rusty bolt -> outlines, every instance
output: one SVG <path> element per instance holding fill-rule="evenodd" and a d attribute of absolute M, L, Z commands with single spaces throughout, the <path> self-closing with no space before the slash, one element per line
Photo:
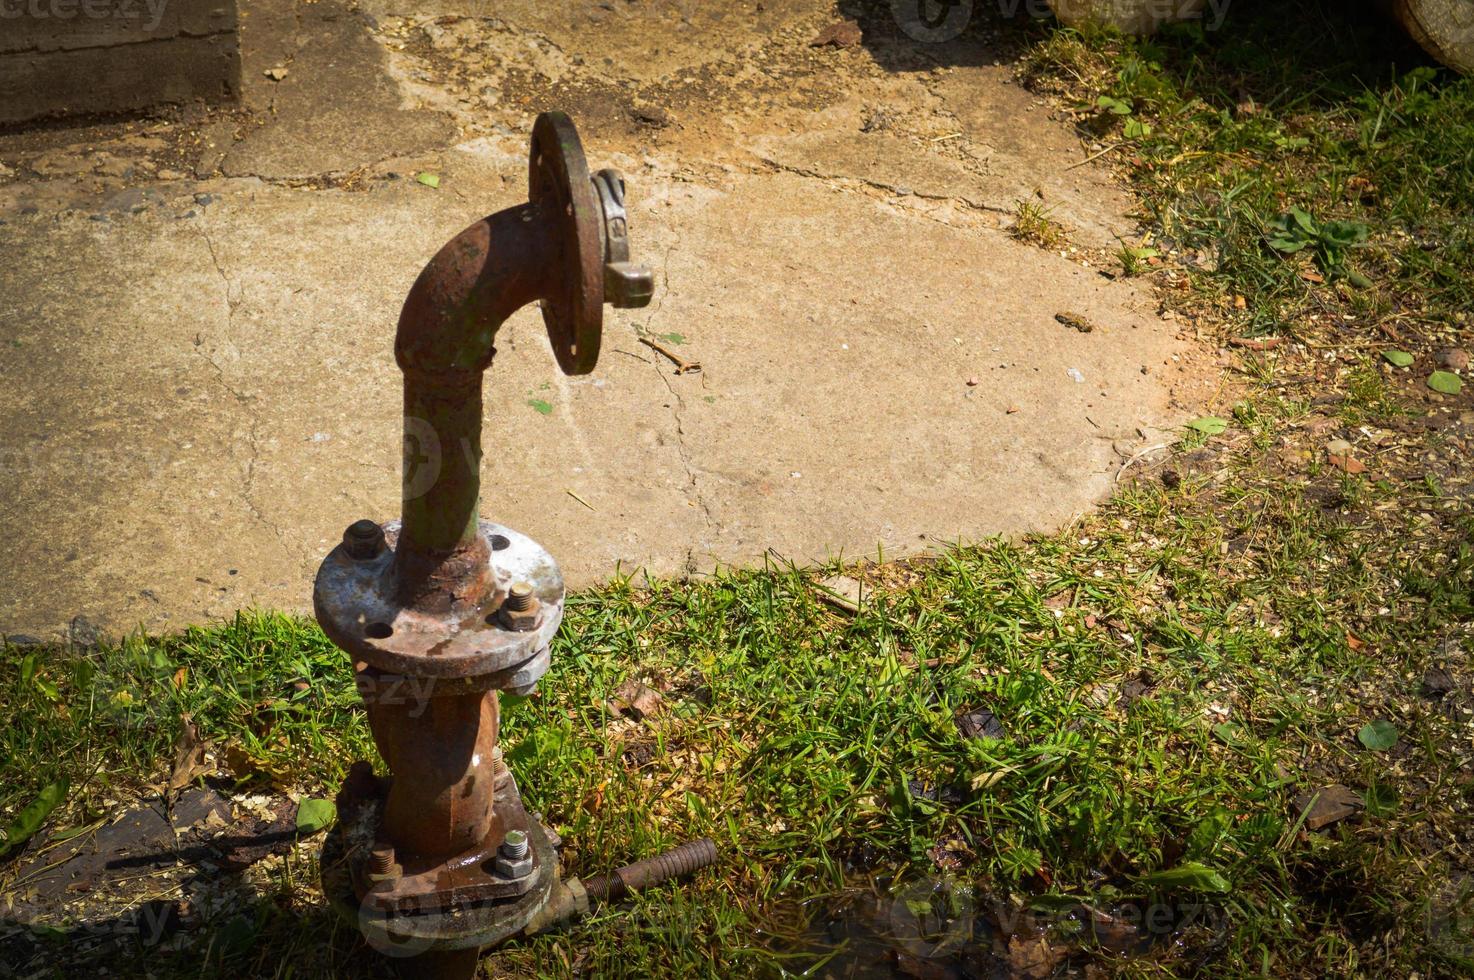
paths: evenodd
<path fill-rule="evenodd" d="M 510 773 L 505 761 L 504 751 L 501 745 L 496 745 L 491 756 L 494 785 L 501 786 L 509 778 Z"/>
<path fill-rule="evenodd" d="M 385 540 L 382 528 L 372 520 L 364 519 L 355 522 L 346 529 L 343 536 L 343 544 L 349 555 L 356 560 L 370 560 L 378 556 L 385 549 Z"/>
<path fill-rule="evenodd" d="M 393 846 L 380 844 L 374 847 L 370 854 L 369 867 L 367 877 L 370 882 L 392 881 L 400 877 L 396 859 L 396 854 Z"/>
<path fill-rule="evenodd" d="M 537 628 L 541 617 L 540 603 L 533 591 L 531 585 L 524 581 L 513 584 L 499 612 L 499 620 L 502 626 L 509 630 L 520 632 L 530 631 Z"/>

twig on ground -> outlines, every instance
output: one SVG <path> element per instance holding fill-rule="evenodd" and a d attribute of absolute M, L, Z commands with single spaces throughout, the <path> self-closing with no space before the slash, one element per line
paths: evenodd
<path fill-rule="evenodd" d="M 675 374 L 679 375 L 691 373 L 699 373 L 703 370 L 699 362 L 692 361 L 688 362 L 667 348 L 655 341 L 645 337 L 640 337 L 639 341 L 670 360 L 675 366 Z"/>

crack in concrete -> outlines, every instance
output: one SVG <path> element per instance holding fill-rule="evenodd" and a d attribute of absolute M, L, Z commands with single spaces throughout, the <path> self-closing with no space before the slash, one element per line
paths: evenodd
<path fill-rule="evenodd" d="M 872 178 L 858 177 L 842 174 L 827 174 L 816 170 L 786 164 L 766 156 L 760 156 L 761 161 L 774 171 L 787 173 L 805 178 L 829 182 L 843 191 L 851 189 L 847 184 L 858 185 L 904 197 L 913 197 L 919 200 L 934 201 L 960 206 L 975 211 L 1008 215 L 1014 214 L 1010 209 L 980 201 L 943 194 L 930 193 Z M 749 175 L 758 176 L 765 172 L 758 170 L 748 170 Z"/>
<path fill-rule="evenodd" d="M 651 359 L 651 364 L 676 403 L 671 415 L 675 421 L 677 451 L 697 505 L 709 530 L 715 530 L 716 524 L 709 504 L 702 493 L 698 479 L 698 472 L 692 461 L 686 442 L 682 414 L 685 409 L 685 401 L 683 396 L 672 383 L 659 356 Z M 654 336 L 651 325 L 663 307 L 664 298 L 669 289 L 669 264 L 671 255 L 679 248 L 682 240 L 679 234 L 665 252 L 661 268 L 662 286 L 660 298 L 638 331 L 643 336 Z"/>
<path fill-rule="evenodd" d="M 199 343 L 195 350 L 211 367 L 218 382 L 246 412 L 248 418 L 247 439 L 249 452 L 242 474 L 241 498 L 254 518 L 272 532 L 284 550 L 290 555 L 294 553 L 283 529 L 266 515 L 255 499 L 256 462 L 260 452 L 260 418 L 254 396 L 247 395 L 229 381 L 221 365 Z M 226 340 L 234 346 L 233 338 L 236 313 L 244 301 L 244 286 L 230 278 L 219 258 L 217 251 L 207 228 L 202 223 L 197 226 L 205 243 L 215 269 L 225 286 L 227 307 Z M 304 561 L 308 557 L 304 551 L 299 555 Z"/>

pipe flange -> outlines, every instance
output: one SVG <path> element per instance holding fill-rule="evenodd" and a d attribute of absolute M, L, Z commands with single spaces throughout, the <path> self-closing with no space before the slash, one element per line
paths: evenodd
<path fill-rule="evenodd" d="M 346 919 L 357 926 L 373 948 L 390 955 L 403 956 L 432 951 L 476 948 L 494 945 L 522 931 L 546 905 L 559 876 L 557 855 L 540 825 L 535 820 L 527 826 L 530 846 L 537 856 L 537 867 L 529 888 L 517 898 L 468 905 L 445 911 L 403 915 L 388 913 L 358 899 L 352 881 L 344 834 L 336 830 L 324 842 L 320 867 L 323 891 L 332 906 Z"/>
<path fill-rule="evenodd" d="M 468 613 L 436 615 L 403 607 L 396 597 L 394 554 L 399 538 L 400 522 L 383 524 L 383 547 L 354 551 L 345 543 L 334 549 L 320 567 L 313 591 L 316 617 L 331 640 L 355 660 L 386 674 L 413 678 L 460 679 L 477 688 L 528 690 L 546 671 L 549 664 L 549 643 L 562 621 L 565 591 L 561 571 L 549 553 L 529 537 L 513 529 L 483 520 L 478 527 L 491 546 L 489 560 L 496 587 L 485 603 Z M 510 629 L 499 612 L 513 584 L 529 585 L 540 612 L 533 629 Z"/>
<path fill-rule="evenodd" d="M 529 197 L 559 232 L 563 265 L 560 288 L 542 302 L 543 317 L 560 367 L 567 374 L 586 374 L 594 369 L 601 344 L 604 285 L 602 249 L 602 217 L 580 140 L 573 122 L 565 113 L 553 111 L 539 115 L 533 129 L 530 154 Z"/>

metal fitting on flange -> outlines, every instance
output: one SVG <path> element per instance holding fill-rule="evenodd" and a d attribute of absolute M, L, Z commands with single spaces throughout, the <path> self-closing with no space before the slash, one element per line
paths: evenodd
<path fill-rule="evenodd" d="M 501 625 L 514 632 L 526 632 L 536 628 L 541 618 L 541 604 L 529 583 L 519 582 L 512 585 L 498 615 Z"/>
<path fill-rule="evenodd" d="M 602 244 L 604 264 L 604 288 L 606 301 L 617 308 L 639 308 L 648 305 L 653 295 L 653 276 L 650 269 L 629 262 L 628 225 L 624 201 L 625 185 L 623 176 L 618 170 L 606 168 L 595 173 L 592 180 L 599 199 L 604 219 L 604 236 Z"/>
<path fill-rule="evenodd" d="M 371 520 L 363 519 L 352 523 L 345 531 L 343 537 L 343 545 L 349 556 L 358 561 L 367 561 L 377 557 L 385 550 L 385 538 L 383 530 L 379 524 Z"/>

